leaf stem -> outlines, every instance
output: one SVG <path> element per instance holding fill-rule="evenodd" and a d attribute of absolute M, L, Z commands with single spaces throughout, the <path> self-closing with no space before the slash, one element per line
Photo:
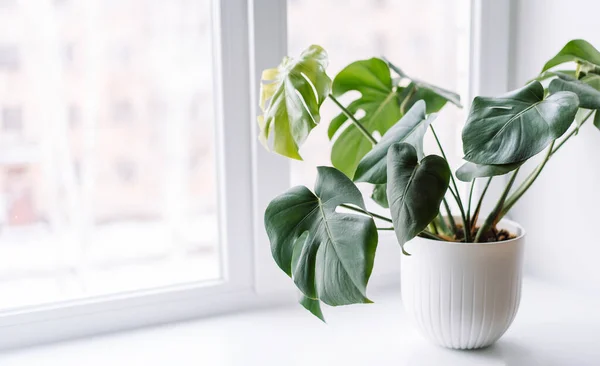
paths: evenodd
<path fill-rule="evenodd" d="M 403 116 L 406 112 L 406 107 L 412 97 L 413 97 L 417 90 L 417 88 L 414 82 L 411 82 L 406 88 L 404 91 L 403 95 L 405 95 L 401 102 L 400 106 L 400 110 Z"/>
<path fill-rule="evenodd" d="M 495 226 L 498 221 L 499 221 L 503 206 L 512 186 L 513 185 L 520 168 L 515 170 L 495 206 L 486 219 L 483 224 L 479 229 L 476 235 L 474 242 L 479 242 L 482 236 Z"/>
<path fill-rule="evenodd" d="M 471 222 L 470 222 L 472 230 L 472 234 L 476 225 L 480 211 L 484 197 L 491 183 L 493 177 L 489 177 L 489 178 L 484 188 L 478 201 L 478 203 L 471 218 Z"/>
<path fill-rule="evenodd" d="M 459 207 L 461 213 L 461 217 L 463 222 L 463 229 L 465 233 L 465 237 L 466 241 L 470 241 L 470 226 L 465 214 L 464 208 L 454 177 L 453 173 L 451 171 L 450 178 L 452 183 L 454 187 L 455 195 L 450 188 L 450 190 L 456 201 Z M 444 159 L 448 164 L 448 160 L 446 155 L 441 144 L 433 126 L 434 125 L 430 125 L 431 130 Z"/>
<path fill-rule="evenodd" d="M 386 222 L 392 223 L 391 219 L 384 216 L 382 216 L 372 212 L 364 210 L 355 206 L 350 205 L 346 204 L 341 204 L 340 207 L 343 207 L 350 210 L 363 213 L 373 217 Z"/>
<path fill-rule="evenodd" d="M 499 218 L 501 219 L 507 213 L 529 188 L 538 177 L 548 161 L 552 155 L 554 140 L 548 148 L 547 153 L 542 161 L 529 175 L 520 185 L 511 196 L 507 199 L 505 204 L 500 214 Z"/>
<path fill-rule="evenodd" d="M 382 227 L 384 228 L 377 227 L 377 230 L 382 231 L 390 231 L 395 229 L 392 227 Z"/>
<path fill-rule="evenodd" d="M 510 197 L 506 200 L 506 204 L 501 213 L 499 219 L 505 216 L 514 205 L 532 185 L 538 177 L 550 158 L 573 136 L 577 134 L 578 128 L 575 128 L 561 140 L 556 147 L 554 147 L 555 141 L 552 142 L 545 157 L 541 162 L 520 185 Z M 588 120 L 595 111 L 591 110 L 584 118 L 579 126 L 579 128 Z"/>
<path fill-rule="evenodd" d="M 458 230 L 453 216 L 446 198 L 443 198 L 442 202 L 447 213 L 448 221 L 454 235 L 456 235 L 457 231 Z M 442 218 L 443 220 L 443 215 Z"/>
<path fill-rule="evenodd" d="M 342 111 L 361 132 L 373 145 L 377 145 L 377 141 L 370 133 L 354 116 L 354 115 L 347 110 L 332 94 L 328 94 L 329 98 L 333 100 L 334 102 Z"/>
<path fill-rule="evenodd" d="M 428 231 L 423 231 L 417 235 L 424 238 L 425 238 L 442 241 L 446 241 L 441 237 Z"/>
<path fill-rule="evenodd" d="M 435 222 L 439 225 L 439 231 L 442 231 L 440 232 L 446 234 L 450 233 L 454 234 L 454 232 L 451 232 L 442 214 L 439 211 L 438 215 L 434 221 Z"/>
<path fill-rule="evenodd" d="M 474 178 L 471 182 L 468 201 L 467 216 L 467 220 L 471 226 L 471 209 L 472 197 L 475 184 L 476 180 L 476 178 Z"/>

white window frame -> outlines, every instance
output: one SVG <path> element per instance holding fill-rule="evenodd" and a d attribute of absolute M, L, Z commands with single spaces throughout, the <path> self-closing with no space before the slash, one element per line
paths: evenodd
<path fill-rule="evenodd" d="M 258 115 L 257 100 L 261 70 L 277 65 L 287 53 L 287 1 L 255 0 L 213 0 L 214 39 L 217 131 L 216 135 L 220 221 L 220 236 L 223 280 L 180 285 L 24 308 L 15 311 L 0 313 L 0 350 L 183 320 L 255 307 L 295 301 L 296 293 L 288 278 L 273 263 L 263 224 L 263 211 L 274 195 L 287 189 L 290 184 L 290 162 L 284 158 L 266 151 L 257 141 L 257 129 L 254 116 Z M 510 9 L 508 1 L 472 0 L 471 59 L 470 89 L 478 94 L 505 91 L 508 82 Z M 380 242 L 371 287 L 399 284 L 399 252 L 392 233 L 385 233 Z"/>

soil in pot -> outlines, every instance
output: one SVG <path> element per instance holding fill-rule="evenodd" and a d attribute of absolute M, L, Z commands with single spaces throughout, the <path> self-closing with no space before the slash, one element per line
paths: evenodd
<path fill-rule="evenodd" d="M 516 235 L 504 229 L 498 230 L 494 228 L 482 235 L 480 242 L 495 242 L 504 241 L 516 238 Z M 454 241 L 462 241 L 464 238 L 464 231 L 461 225 L 457 225 L 457 232 L 454 236 Z M 474 231 L 475 233 L 480 229 L 477 226 Z"/>

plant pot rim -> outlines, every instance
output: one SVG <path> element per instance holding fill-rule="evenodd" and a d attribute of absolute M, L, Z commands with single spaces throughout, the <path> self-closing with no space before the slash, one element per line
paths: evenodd
<path fill-rule="evenodd" d="M 491 246 L 499 245 L 508 244 L 522 239 L 526 234 L 525 229 L 518 223 L 510 219 L 502 218 L 498 224 L 499 227 L 508 231 L 516 234 L 516 237 L 507 240 L 491 242 L 481 242 L 477 243 L 473 242 L 459 242 L 443 241 L 420 237 L 416 237 L 420 240 L 423 240 L 428 242 L 448 244 L 452 245 L 469 246 Z M 457 223 L 460 223 L 462 219 L 460 216 L 453 216 Z"/>

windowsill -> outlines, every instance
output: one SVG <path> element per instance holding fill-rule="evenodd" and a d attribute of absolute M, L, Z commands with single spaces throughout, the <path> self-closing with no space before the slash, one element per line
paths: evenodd
<path fill-rule="evenodd" d="M 399 291 L 389 291 L 371 296 L 376 303 L 372 305 L 325 309 L 328 325 L 323 324 L 298 306 L 264 310 L 181 323 L 13 351 L 0 356 L 2 366 L 33 365 L 135 365 L 209 365 L 213 366 L 248 365 L 431 365 L 593 365 L 600 360 L 598 337 L 600 330 L 600 296 L 577 293 L 570 289 L 534 280 L 526 280 L 520 310 L 512 326 L 500 341 L 487 349 L 476 351 L 453 351 L 429 344 L 409 322 L 402 309 Z"/>

